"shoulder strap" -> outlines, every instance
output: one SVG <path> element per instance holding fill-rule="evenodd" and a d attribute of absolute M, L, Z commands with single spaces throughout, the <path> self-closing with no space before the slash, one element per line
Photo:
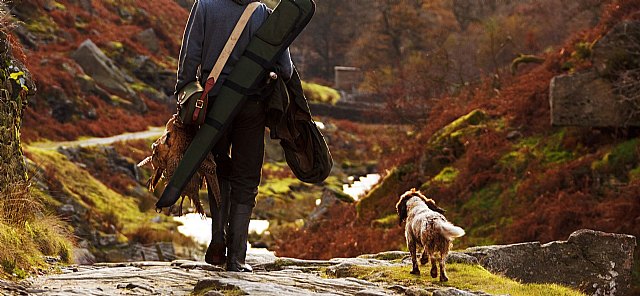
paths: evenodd
<path fill-rule="evenodd" d="M 253 2 L 248 4 L 232 32 L 214 66 L 208 77 L 204 86 L 204 89 L 200 97 L 196 102 L 195 109 L 192 115 L 193 122 L 197 122 L 198 124 L 202 124 L 204 120 L 200 115 L 201 110 L 208 110 L 208 94 L 213 88 L 228 59 L 233 51 L 235 46 L 248 22 L 256 8 L 260 5 L 260 2 Z"/>
<path fill-rule="evenodd" d="M 217 80 L 228 59 L 233 51 L 236 44 L 253 13 L 257 8 L 260 4 L 260 2 L 253 2 L 248 4 L 231 34 L 222 51 L 207 80 L 212 79 Z"/>

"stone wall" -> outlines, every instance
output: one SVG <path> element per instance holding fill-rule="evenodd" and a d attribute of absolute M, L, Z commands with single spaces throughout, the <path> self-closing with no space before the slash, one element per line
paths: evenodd
<path fill-rule="evenodd" d="M 31 80 L 30 76 L 25 67 L 17 60 L 13 57 L 11 45 L 5 33 L 0 29 L 0 67 L 3 69 L 0 72 L 0 192 L 2 192 L 10 186 L 27 180 L 25 163 L 23 159 L 22 150 L 20 140 L 20 130 L 21 122 L 24 110 L 27 104 L 27 97 L 35 92 L 35 87 Z"/>

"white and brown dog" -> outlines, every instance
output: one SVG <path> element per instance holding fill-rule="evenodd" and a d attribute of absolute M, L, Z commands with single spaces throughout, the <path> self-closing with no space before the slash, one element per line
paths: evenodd
<path fill-rule="evenodd" d="M 443 215 L 445 210 L 436 206 L 435 201 L 426 197 L 419 191 L 414 188 L 402 195 L 396 206 L 399 217 L 399 225 L 406 220 L 405 233 L 408 248 L 411 255 L 413 267 L 410 274 L 420 275 L 416 255 L 418 245 L 424 248 L 420 262 L 424 265 L 430 260 L 432 265 L 430 275 L 435 279 L 438 275 L 438 270 L 436 266 L 436 253 L 440 253 L 440 258 L 438 262 L 440 269 L 440 282 L 448 281 L 445 265 L 446 258 L 454 238 L 463 236 L 465 232 L 462 228 L 458 227 L 447 221 Z"/>

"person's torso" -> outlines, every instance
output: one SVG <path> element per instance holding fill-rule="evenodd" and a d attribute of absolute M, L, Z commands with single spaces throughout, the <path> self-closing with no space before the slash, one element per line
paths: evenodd
<path fill-rule="evenodd" d="M 204 37 L 202 51 L 200 81 L 204 82 L 217 60 L 239 19 L 247 6 L 238 4 L 231 0 L 200 0 L 200 5 L 203 5 L 204 11 Z M 216 85 L 209 95 L 213 96 L 217 95 L 222 84 L 244 52 L 252 37 L 269 15 L 268 7 L 262 3 L 256 10 L 247 24 L 233 51 L 221 73 Z"/>

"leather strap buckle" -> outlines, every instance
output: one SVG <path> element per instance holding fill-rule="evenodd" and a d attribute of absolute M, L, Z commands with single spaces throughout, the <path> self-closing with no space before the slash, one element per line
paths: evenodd
<path fill-rule="evenodd" d="M 202 109 L 204 105 L 204 101 L 200 99 L 196 101 L 195 106 L 196 108 L 201 109 Z"/>

